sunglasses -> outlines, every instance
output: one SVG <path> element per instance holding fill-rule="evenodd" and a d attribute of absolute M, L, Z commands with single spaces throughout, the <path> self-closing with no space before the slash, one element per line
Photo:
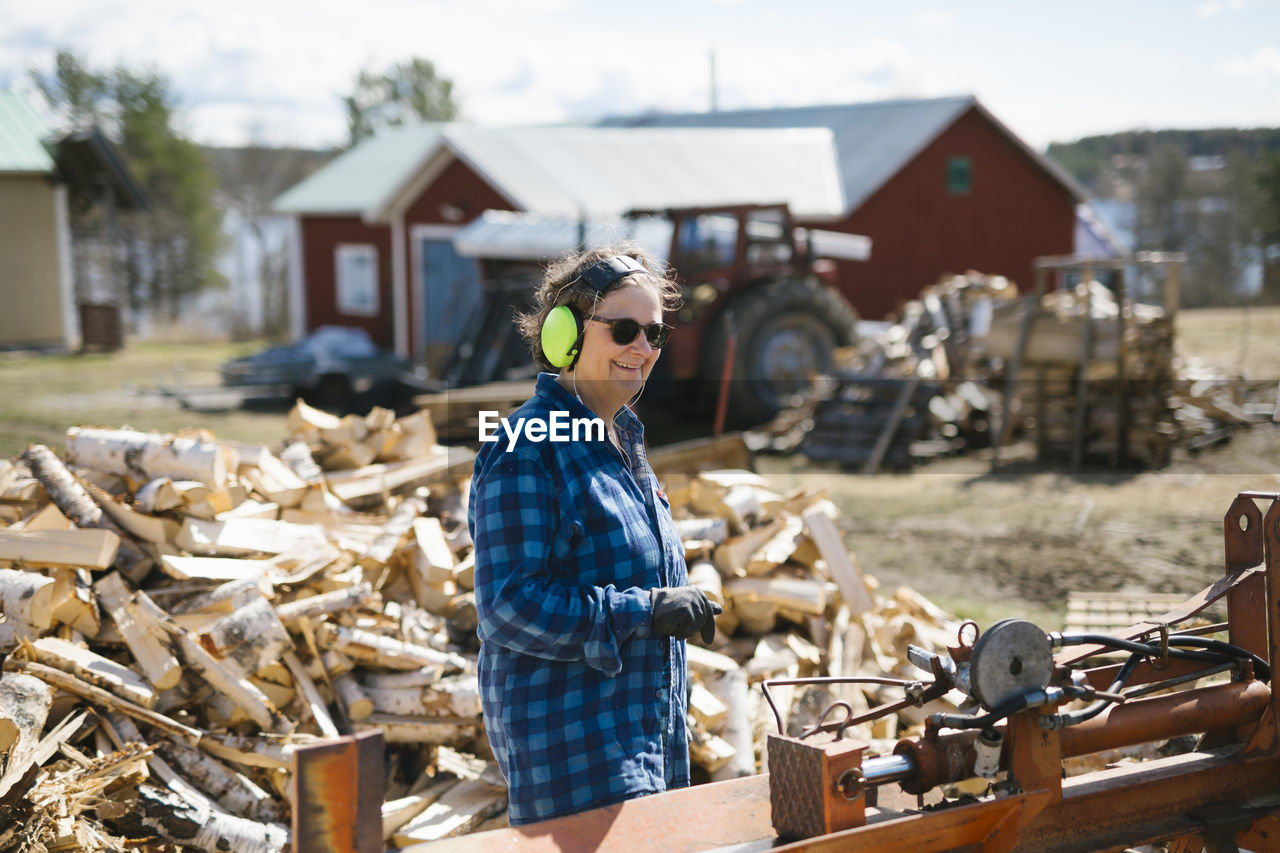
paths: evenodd
<path fill-rule="evenodd" d="M 652 348 L 660 349 L 667 343 L 673 330 L 671 326 L 659 322 L 644 326 L 630 318 L 608 319 L 590 318 L 594 322 L 610 325 L 613 340 L 617 345 L 626 346 L 636 340 L 638 334 L 642 332 Z"/>

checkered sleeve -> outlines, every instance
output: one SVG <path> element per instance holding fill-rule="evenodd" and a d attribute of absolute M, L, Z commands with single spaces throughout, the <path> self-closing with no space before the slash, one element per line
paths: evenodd
<path fill-rule="evenodd" d="M 635 587 L 621 590 L 613 586 L 567 585 L 554 579 L 549 569 L 559 518 L 554 482 L 535 454 L 520 451 L 503 453 L 475 487 L 475 590 L 481 640 L 521 653 L 555 661 L 580 661 L 612 677 L 623 669 L 619 646 L 633 635 L 645 636 L 651 619 L 651 605 L 647 591 Z"/>

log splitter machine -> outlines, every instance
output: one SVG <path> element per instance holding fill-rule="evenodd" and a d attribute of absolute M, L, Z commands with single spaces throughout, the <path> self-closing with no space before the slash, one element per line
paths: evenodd
<path fill-rule="evenodd" d="M 971 623 L 946 656 L 912 648 L 909 657 L 933 679 L 901 683 L 905 697 L 856 717 L 844 702 L 831 705 L 816 724 L 798 736 L 768 735 L 768 774 L 697 786 L 545 822 L 435 843 L 431 851 L 695 851 L 976 851 L 1121 851 L 1159 842 L 1175 853 L 1280 850 L 1280 712 L 1270 685 L 1271 667 L 1280 657 L 1280 492 L 1242 492 L 1224 516 L 1226 575 L 1166 614 L 1111 635 L 1048 633 L 1021 619 L 1000 621 L 979 634 Z M 849 727 L 910 704 L 920 705 L 954 689 L 968 695 L 959 712 L 928 716 L 923 736 L 900 740 L 890 755 L 868 756 L 868 745 L 844 736 Z M 1071 757 L 1198 734 L 1188 752 L 1136 763 L 1115 764 L 1066 778 L 1062 761 Z M 958 782 L 987 778 L 985 791 L 924 806 L 919 796 Z M 1227 622 L 1187 627 L 1194 616 L 1225 599 Z"/>

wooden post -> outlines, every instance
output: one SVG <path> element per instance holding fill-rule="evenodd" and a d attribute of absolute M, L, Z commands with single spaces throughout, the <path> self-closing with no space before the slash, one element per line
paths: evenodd
<path fill-rule="evenodd" d="M 1013 356 L 1006 368 L 1006 381 L 999 412 L 998 422 L 992 432 L 992 469 L 998 467 L 1000 450 L 1004 444 L 1011 426 L 1010 410 L 1013 396 L 1029 336 L 1040 308 L 1040 301 L 1045 289 L 1047 269 L 1038 265 L 1035 270 L 1035 282 L 1032 292 L 1024 300 L 1024 314 Z"/>
<path fill-rule="evenodd" d="M 1072 470 L 1078 472 L 1082 466 L 1086 431 L 1088 423 L 1088 367 L 1093 347 L 1092 291 L 1093 276 L 1092 268 L 1086 267 L 1083 274 L 1082 288 L 1084 293 L 1082 339 L 1076 379 L 1076 405 L 1071 463 Z"/>

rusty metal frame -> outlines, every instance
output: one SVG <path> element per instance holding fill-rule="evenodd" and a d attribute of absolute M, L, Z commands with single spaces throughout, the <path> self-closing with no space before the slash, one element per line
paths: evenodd
<path fill-rule="evenodd" d="M 1245 665 L 1236 668 L 1233 682 L 1130 700 L 1089 721 L 1062 730 L 1042 727 L 1040 717 L 1056 713 L 1055 703 L 1013 714 L 1003 725 L 1005 748 L 1000 762 L 1014 784 L 1003 795 L 921 811 L 897 812 L 865 805 L 865 823 L 787 843 L 779 840 L 771 824 L 767 777 L 758 776 L 673 791 L 530 826 L 501 830 L 438 843 L 432 851 L 630 851 L 635 850 L 696 851 L 720 848 L 815 853 L 822 851 L 959 851 L 1063 853 L 1118 850 L 1163 841 L 1180 853 L 1234 849 L 1234 845 L 1257 850 L 1280 849 L 1280 718 L 1275 693 Z M 1175 626 L 1222 598 L 1227 599 L 1229 637 L 1275 666 L 1280 660 L 1280 492 L 1243 492 L 1233 502 L 1224 519 L 1226 576 L 1155 621 Z M 1185 733 L 1206 733 L 1200 747 L 1186 754 L 1062 778 L 1062 758 L 1124 745 L 1160 740 Z M 959 780 L 972 765 L 971 731 L 933 735 L 901 742 L 898 749 L 931 757 L 934 783 Z M 1133 686 L 1221 668 L 1205 662 L 1171 658 L 1163 670 L 1149 660 L 1139 664 L 1128 684 Z M 1103 666 L 1085 671 L 1086 681 L 1101 688 L 1110 683 L 1117 667 Z M 1054 661 L 1060 667 L 1076 664 L 1098 649 L 1075 646 Z M 1152 633 L 1151 623 L 1140 623 L 1117 635 L 1129 639 Z M 1271 502 L 1264 513 L 1256 504 L 1257 499 Z"/>

